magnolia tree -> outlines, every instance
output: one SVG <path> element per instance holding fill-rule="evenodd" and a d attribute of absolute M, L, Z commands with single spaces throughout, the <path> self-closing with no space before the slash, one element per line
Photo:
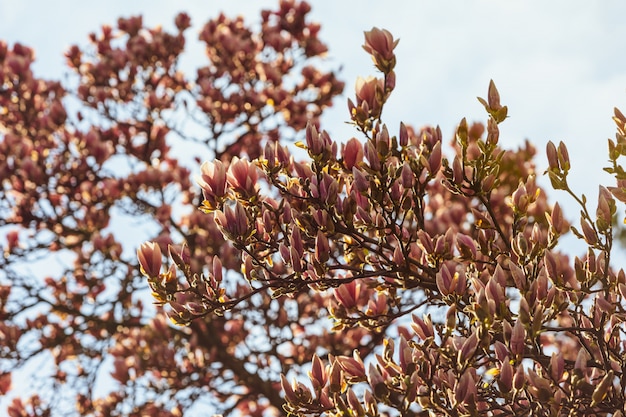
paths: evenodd
<path fill-rule="evenodd" d="M 187 270 L 200 275 L 208 263 L 216 270 L 240 270 L 241 255 L 224 240 L 217 224 L 196 209 L 202 198 L 190 181 L 192 170 L 199 172 L 199 159 L 229 160 L 243 156 L 258 158 L 264 145 L 283 137 L 303 137 L 306 123 L 314 123 L 344 86 L 320 59 L 327 49 L 318 37 L 320 27 L 308 20 L 308 3 L 282 0 L 276 10 L 264 10 L 254 25 L 222 15 L 204 24 L 198 35 L 207 52 L 196 74 L 183 74 L 179 64 L 191 18 L 184 13 L 177 15 L 173 32 L 144 26 L 141 17 L 121 18 L 115 27 L 104 26 L 83 49 L 73 45 L 66 54 L 70 73 L 65 83 L 37 78 L 31 69 L 35 53 L 25 45 L 0 43 L 0 236 L 3 254 L 0 258 L 0 393 L 5 416 L 127 415 L 180 416 L 197 409 L 254 416 L 282 408 L 279 373 L 286 371 L 275 358 L 282 350 L 285 368 L 310 362 L 312 346 L 329 344 L 325 339 L 317 343 L 305 330 L 306 315 L 317 319 L 324 303 L 306 303 L 307 314 L 287 313 L 275 303 L 264 311 L 270 296 L 250 298 L 248 307 L 195 321 L 187 329 L 171 325 L 152 305 L 146 281 L 141 274 L 135 250 L 145 238 L 164 248 L 185 241 Z M 280 330 L 291 323 L 293 334 Z M 229 294 L 249 291 L 232 287 Z"/>
<path fill-rule="evenodd" d="M 392 129 L 384 124 L 383 109 L 395 86 L 395 41 L 389 32 L 375 28 L 365 34 L 365 49 L 382 75 L 356 81 L 356 100 L 349 100 L 350 119 L 358 137 L 337 142 L 310 122 L 306 128 L 305 157 L 278 143 L 267 143 L 260 158 L 205 162 L 197 182 L 205 197 L 199 206 L 205 217 L 199 224 L 212 232 L 217 228 L 235 251 L 212 256 L 205 266 L 194 262 L 197 247 L 163 246 L 162 242 L 145 242 L 137 253 L 157 303 L 166 305 L 172 322 L 191 326 L 191 338 L 206 336 L 198 328 L 219 319 L 227 334 L 216 335 L 267 385 L 282 390 L 283 410 L 290 415 L 376 416 L 381 415 L 501 415 L 505 416 L 624 415 L 626 381 L 626 275 L 612 267 L 613 226 L 617 200 L 626 201 L 626 175 L 617 160 L 626 153 L 626 117 L 616 109 L 617 139 L 609 140 L 610 172 L 618 179 L 616 187 L 600 187 L 597 204 L 576 195 L 567 182 L 570 165 L 566 145 L 547 144 L 548 175 L 555 190 L 564 190 L 580 208 L 580 218 L 570 227 L 558 204 L 549 205 L 544 190 L 537 186 L 533 146 L 528 143 L 516 151 L 499 147 L 500 126 L 508 114 L 492 81 L 485 99 L 479 99 L 488 113 L 487 126 L 461 121 L 448 148 L 438 128 L 415 130 L 404 124 Z M 559 237 L 570 230 L 588 245 L 588 253 L 572 260 L 557 247 Z M 250 380 L 242 399 L 261 381 Z M 236 263 L 241 264 L 241 275 L 232 272 Z M 166 249 L 171 260 L 162 265 Z"/>

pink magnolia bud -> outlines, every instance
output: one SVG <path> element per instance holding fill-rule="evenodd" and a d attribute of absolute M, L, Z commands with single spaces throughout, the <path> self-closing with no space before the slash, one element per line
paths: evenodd
<path fill-rule="evenodd" d="M 437 287 L 443 296 L 450 295 L 451 291 L 450 287 L 452 282 L 453 277 L 446 264 L 444 264 L 439 271 L 436 276 L 436 281 Z"/>
<path fill-rule="evenodd" d="M 409 189 L 412 188 L 414 180 L 414 175 L 412 170 L 408 162 L 404 162 L 401 172 L 400 177 L 402 185 L 405 189 Z"/>
<path fill-rule="evenodd" d="M 374 416 L 379 415 L 377 406 L 377 402 L 370 390 L 365 389 L 364 394 L 363 393 L 364 400 L 364 404 L 368 414 Z"/>
<path fill-rule="evenodd" d="M 555 144 L 551 141 L 549 141 L 546 146 L 546 151 L 549 167 L 551 170 L 555 170 L 557 171 L 559 170 L 559 166 L 558 153 Z"/>
<path fill-rule="evenodd" d="M 371 387 L 373 388 L 375 397 L 380 399 L 385 398 L 389 394 L 389 390 L 385 383 L 386 378 L 382 374 L 380 369 L 374 364 L 370 363 L 368 370 L 368 381 Z"/>
<path fill-rule="evenodd" d="M 322 153 L 323 148 L 323 144 L 319 134 L 314 124 L 308 122 L 306 128 L 306 141 L 307 147 L 309 151 L 313 155 L 317 155 Z"/>
<path fill-rule="evenodd" d="M 563 355 L 560 353 L 553 352 L 550 361 L 550 370 L 553 380 L 557 382 L 561 382 L 564 372 L 565 361 Z"/>
<path fill-rule="evenodd" d="M 529 205 L 530 201 L 525 185 L 521 182 L 518 187 L 511 196 L 512 206 L 517 212 L 522 213 L 526 213 Z"/>
<path fill-rule="evenodd" d="M 513 368 L 507 356 L 502 362 L 502 364 L 498 380 L 498 386 L 502 392 L 506 393 L 510 392 L 513 386 Z"/>
<path fill-rule="evenodd" d="M 387 310 L 388 305 L 387 304 L 387 296 L 383 293 L 377 293 L 375 300 L 370 299 L 368 302 L 368 309 L 366 313 L 369 316 L 377 316 L 385 314 Z"/>
<path fill-rule="evenodd" d="M 394 40 L 392 34 L 388 31 L 384 29 L 380 29 L 373 27 L 370 31 L 364 32 L 365 38 L 364 50 L 371 55 L 377 68 L 384 73 L 388 73 L 392 71 L 395 66 L 396 60 L 395 55 L 393 51 L 400 40 Z"/>
<path fill-rule="evenodd" d="M 611 225 L 612 217 L 615 212 L 615 202 L 607 188 L 600 186 L 599 191 L 598 204 L 596 212 L 597 219 L 597 224 L 599 229 L 604 230 L 608 229 Z"/>
<path fill-rule="evenodd" d="M 359 400 L 357 396 L 351 388 L 348 388 L 346 395 L 348 402 L 349 407 L 350 405 L 351 411 L 354 415 L 358 417 L 365 416 L 365 411 Z"/>
<path fill-rule="evenodd" d="M 257 195 L 258 181 L 258 170 L 256 166 L 245 159 L 240 159 L 235 156 L 230 164 L 227 175 L 227 181 L 236 193 L 244 200 L 250 200 Z"/>
<path fill-rule="evenodd" d="M 560 283 L 560 276 L 561 272 L 560 270 L 561 266 L 559 257 L 550 251 L 546 251 L 544 258 L 544 262 L 545 268 L 548 278 L 554 283 Z"/>
<path fill-rule="evenodd" d="M 513 355 L 523 355 L 525 347 L 526 331 L 522 322 L 519 318 L 518 319 L 513 327 L 511 336 L 510 341 L 510 350 Z"/>
<path fill-rule="evenodd" d="M 276 167 L 276 154 L 275 150 L 277 145 L 277 143 L 267 142 L 264 148 L 263 154 L 263 158 L 266 162 L 269 169 Z"/>
<path fill-rule="evenodd" d="M 314 389 L 316 391 L 320 390 L 326 384 L 327 380 L 326 369 L 320 358 L 315 353 L 312 360 L 312 365 L 311 369 L 308 373 Z"/>
<path fill-rule="evenodd" d="M 433 177 L 438 173 L 441 167 L 442 161 L 442 155 L 441 142 L 437 142 L 433 147 L 430 154 L 428 158 L 428 166 L 429 172 Z"/>
<path fill-rule="evenodd" d="M 343 374 L 342 368 L 335 358 L 331 363 L 327 378 L 329 382 L 329 389 L 330 393 L 337 393 L 341 392 L 345 384 Z"/>
<path fill-rule="evenodd" d="M 554 207 L 553 207 L 551 215 L 546 215 L 550 224 L 552 225 L 555 230 L 557 234 L 561 234 L 567 232 L 568 226 L 563 217 L 563 214 L 559 204 L 555 203 Z"/>
<path fill-rule="evenodd" d="M 357 380 L 359 381 L 363 380 L 366 376 L 364 364 L 357 350 L 355 349 L 352 357 L 342 356 L 338 356 L 336 360 L 347 375 L 351 379 Z"/>
<path fill-rule="evenodd" d="M 472 259 L 476 259 L 477 253 L 477 248 L 476 243 L 470 236 L 460 233 L 456 233 L 456 239 L 457 247 L 462 255 L 466 258 Z"/>
<path fill-rule="evenodd" d="M 292 225 L 292 232 L 289 238 L 290 249 L 292 247 L 295 251 L 295 256 L 297 256 L 297 259 L 301 259 L 304 254 L 304 250 L 303 241 L 299 227 L 295 225 Z"/>
<path fill-rule="evenodd" d="M 623 134 L 626 130 L 626 118 L 623 114 L 618 108 L 614 108 L 614 114 L 613 119 L 621 133 Z"/>
<path fill-rule="evenodd" d="M 394 262 L 396 266 L 401 266 L 405 264 L 405 259 L 404 255 L 400 246 L 396 246 L 393 253 L 393 262 Z"/>
<path fill-rule="evenodd" d="M 584 237 L 586 242 L 590 245 L 595 245 L 598 241 L 597 235 L 594 229 L 593 228 L 586 219 L 581 218 L 580 222 L 583 234 Z"/>
<path fill-rule="evenodd" d="M 282 390 L 288 403 L 296 405 L 299 403 L 298 398 L 295 393 L 292 384 L 289 383 L 286 378 L 284 374 L 281 373 L 280 377 L 281 379 L 281 384 Z"/>
<path fill-rule="evenodd" d="M 493 117 L 490 117 L 487 124 L 487 136 L 486 143 L 489 145 L 496 145 L 498 142 L 499 138 L 499 134 L 500 134 L 498 125 L 496 121 Z"/>
<path fill-rule="evenodd" d="M 404 335 L 400 335 L 399 352 L 400 365 L 403 373 L 408 374 L 412 372 L 412 368 L 414 363 L 413 360 L 413 348 L 410 347 Z"/>
<path fill-rule="evenodd" d="M 408 131 L 405 124 L 402 122 L 400 123 L 399 138 L 400 146 L 405 148 L 408 144 Z"/>
<path fill-rule="evenodd" d="M 514 282 L 516 287 L 520 290 L 525 290 L 527 285 L 527 281 L 525 273 L 523 269 L 519 267 L 516 263 L 512 262 L 508 263 L 509 270 Z"/>
<path fill-rule="evenodd" d="M 553 396 L 553 390 L 550 382 L 546 379 L 538 375 L 531 369 L 528 369 L 528 383 L 529 381 L 528 391 L 537 399 L 542 402 L 548 402 Z"/>
<path fill-rule="evenodd" d="M 221 261 L 219 257 L 218 256 L 214 256 L 212 260 L 212 276 L 213 278 L 218 284 L 222 282 L 223 276 L 222 277 L 223 270 L 223 266 Z"/>
<path fill-rule="evenodd" d="M 388 155 L 391 146 L 391 141 L 389 135 L 388 128 L 384 124 L 381 131 L 376 134 L 375 139 L 376 149 L 380 155 Z"/>
<path fill-rule="evenodd" d="M 377 119 L 381 113 L 383 102 L 382 92 L 384 91 L 384 87 L 383 80 L 372 77 L 365 78 L 358 77 L 355 85 L 357 102 L 355 108 L 351 101 L 348 106 L 352 107 L 351 112 L 354 118 L 360 111 L 365 119 L 371 118 Z"/>
<path fill-rule="evenodd" d="M 461 349 L 458 353 L 457 362 L 460 366 L 464 366 L 471 358 L 475 353 L 478 346 L 479 340 L 477 333 L 477 330 L 474 330 L 470 336 L 464 342 Z"/>
<path fill-rule="evenodd" d="M 201 166 L 201 176 L 197 178 L 197 183 L 202 188 L 205 201 L 206 201 L 205 206 L 210 210 L 216 210 L 226 194 L 226 187 L 227 183 L 226 178 L 226 169 L 221 161 L 218 160 L 211 163 L 205 161 Z"/>
<path fill-rule="evenodd" d="M 161 251 L 159 245 L 153 242 L 144 242 L 137 251 L 137 254 L 140 265 L 141 272 L 145 275 L 151 278 L 157 277 L 159 276 L 162 263 Z"/>
<path fill-rule="evenodd" d="M 353 167 L 352 172 L 354 180 L 354 185 L 357 190 L 358 191 L 362 193 L 362 192 L 366 192 L 369 188 L 370 185 L 363 172 L 358 169 L 357 167 Z"/>
<path fill-rule="evenodd" d="M 330 257 L 330 248 L 328 239 L 324 233 L 319 229 L 315 241 L 315 259 L 322 264 L 326 263 Z"/>
<path fill-rule="evenodd" d="M 343 150 L 342 150 L 344 166 L 349 170 L 351 170 L 356 167 L 362 162 L 364 153 L 362 144 L 359 140 L 355 138 L 351 138 L 346 144 Z"/>
<path fill-rule="evenodd" d="M 557 155 L 558 153 L 558 156 L 559 164 L 562 170 L 566 172 L 569 171 L 570 167 L 570 163 L 569 154 L 566 146 L 562 141 L 559 143 Z"/>
<path fill-rule="evenodd" d="M 456 304 L 451 304 L 446 313 L 446 330 L 447 332 L 451 332 L 455 330 L 456 329 L 457 321 L 457 313 Z"/>
<path fill-rule="evenodd" d="M 432 322 L 430 315 L 426 315 L 424 320 L 423 320 L 414 314 L 412 316 L 413 322 L 411 326 L 416 335 L 424 341 L 434 336 L 434 330 Z"/>
<path fill-rule="evenodd" d="M 462 164 L 462 160 L 460 156 L 456 155 L 453 160 L 452 173 L 452 181 L 457 185 L 461 185 L 464 181 L 464 172 Z"/>
<path fill-rule="evenodd" d="M 584 374 L 587 368 L 587 363 L 589 359 L 589 355 L 585 349 L 581 348 L 578 353 L 577 358 L 575 362 L 574 369 L 579 370 L 580 370 L 582 374 Z M 590 328 L 593 326 L 589 326 Z"/>
<path fill-rule="evenodd" d="M 220 228 L 225 238 L 234 241 L 238 241 L 247 236 L 249 230 L 248 217 L 245 209 L 241 203 L 237 201 L 234 208 L 231 206 L 226 206 L 224 211 L 220 210 L 216 211 L 215 216 L 215 222 Z"/>
<path fill-rule="evenodd" d="M 488 104 L 490 108 L 494 110 L 498 110 L 502 107 L 500 103 L 500 98 L 499 93 L 497 89 L 493 80 L 490 80 L 488 91 Z"/>
<path fill-rule="evenodd" d="M 513 378 L 513 387 L 514 387 L 516 391 L 521 391 L 519 390 L 523 389 L 524 385 L 526 379 L 524 371 L 524 368 L 522 364 L 519 364 L 516 370 L 516 372 Z"/>
<path fill-rule="evenodd" d="M 607 396 L 613 385 L 615 377 L 613 370 L 609 370 L 594 390 L 592 396 L 592 407 L 602 402 Z"/>
<path fill-rule="evenodd" d="M 536 284 L 536 295 L 538 300 L 544 300 L 547 295 L 549 280 L 547 274 L 546 268 L 542 268 L 539 272 L 538 276 L 535 282 Z"/>
<path fill-rule="evenodd" d="M 257 274 L 254 266 L 252 257 L 244 253 L 242 256 L 242 260 L 241 271 L 247 280 L 250 282 L 256 278 Z"/>
<path fill-rule="evenodd" d="M 356 279 L 347 283 L 341 285 L 334 290 L 334 295 L 338 302 L 344 307 L 349 309 L 355 307 L 360 293 L 360 285 Z"/>
<path fill-rule="evenodd" d="M 476 381 L 474 379 L 472 373 L 470 369 L 467 369 L 463 374 L 456 384 L 454 390 L 455 400 L 460 404 L 473 404 L 475 401 L 477 393 Z"/>
<path fill-rule="evenodd" d="M 418 236 L 419 242 L 424 250 L 427 254 L 432 254 L 434 251 L 434 247 L 432 239 L 427 232 L 423 230 L 419 230 L 418 232 Z"/>
<path fill-rule="evenodd" d="M 381 167 L 381 163 L 380 158 L 378 152 L 375 148 L 373 143 L 370 141 L 368 141 L 365 146 L 364 151 L 364 155 L 366 159 L 367 159 L 372 170 L 376 172 L 380 171 Z"/>

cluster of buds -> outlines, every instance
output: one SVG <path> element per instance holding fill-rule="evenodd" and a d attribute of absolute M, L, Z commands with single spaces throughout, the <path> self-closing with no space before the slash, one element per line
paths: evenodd
<path fill-rule="evenodd" d="M 352 120 L 361 130 L 368 132 L 374 127 L 373 121 L 380 120 L 384 104 L 395 87 L 396 77 L 394 70 L 396 63 L 396 57 L 394 51 L 399 41 L 398 39 L 394 40 L 392 34 L 387 30 L 374 27 L 371 31 L 365 32 L 365 43 L 362 48 L 370 54 L 377 69 L 383 73 L 384 79 L 372 77 L 363 78 L 359 77 L 356 82 L 356 105 L 352 100 L 348 99 L 348 106 Z"/>

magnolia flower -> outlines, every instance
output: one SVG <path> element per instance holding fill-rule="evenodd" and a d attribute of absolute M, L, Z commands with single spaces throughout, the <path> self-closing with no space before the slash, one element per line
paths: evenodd
<path fill-rule="evenodd" d="M 393 51 L 400 40 L 394 40 L 392 34 L 387 30 L 374 27 L 370 31 L 364 32 L 365 38 L 365 44 L 363 45 L 363 49 L 370 54 L 377 68 L 384 73 L 388 73 L 392 71 L 396 63 L 395 55 Z"/>
<path fill-rule="evenodd" d="M 229 167 L 227 175 L 227 182 L 241 198 L 248 200 L 257 195 L 258 181 L 258 173 L 256 165 L 245 159 L 239 159 L 238 157 L 234 157 Z"/>
<path fill-rule="evenodd" d="M 237 201 L 234 208 L 230 206 L 225 207 L 224 211 L 218 210 L 215 216 L 215 221 L 220 227 L 225 238 L 234 240 L 238 240 L 247 235 L 249 228 L 247 214 L 244 208 L 239 201 Z"/>
<path fill-rule="evenodd" d="M 137 256 L 140 264 L 141 272 L 148 277 L 156 277 L 159 275 L 162 263 L 161 252 L 160 247 L 154 242 L 144 242 L 137 251 Z"/>
<path fill-rule="evenodd" d="M 211 210 L 216 210 L 226 194 L 226 187 L 227 183 L 226 178 L 226 169 L 223 163 L 219 160 L 211 163 L 205 161 L 201 166 L 201 176 L 197 177 L 197 182 L 203 190 L 204 202 L 204 206 Z"/>

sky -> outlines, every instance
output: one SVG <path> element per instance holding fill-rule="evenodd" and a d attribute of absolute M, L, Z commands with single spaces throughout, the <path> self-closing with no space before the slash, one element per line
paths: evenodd
<path fill-rule="evenodd" d="M 548 2 L 539 0 L 387 1 L 352 0 L 330 1 L 312 1 L 311 19 L 322 24 L 321 38 L 329 45 L 330 65 L 343 67 L 341 77 L 346 83 L 346 92 L 325 115 L 321 125 L 336 139 L 344 141 L 356 134 L 345 122 L 348 118 L 346 100 L 353 95 L 356 77 L 376 74 L 370 59 L 362 49 L 363 32 L 374 26 L 390 30 L 400 41 L 397 50 L 397 87 L 385 110 L 384 116 L 392 133 L 396 133 L 400 120 L 415 126 L 440 125 L 446 140 L 451 139 L 459 121 L 464 117 L 469 121 L 486 121 L 486 115 L 476 96 L 486 97 L 490 78 L 496 83 L 503 103 L 509 107 L 509 118 L 501 126 L 500 143 L 506 148 L 515 148 L 528 139 L 537 147 L 539 172 L 546 168 L 545 145 L 548 140 L 566 142 L 572 161 L 571 186 L 595 202 L 598 184 L 613 185 L 611 178 L 601 170 L 607 163 L 607 138 L 614 138 L 613 107 L 621 108 L 626 114 L 626 35 L 626 2 L 615 0 L 593 2 L 581 0 L 557 0 Z M 180 11 L 186 11 L 192 18 L 193 27 L 188 30 L 188 51 L 182 62 L 183 67 L 191 70 L 203 62 L 203 50 L 196 36 L 204 23 L 221 11 L 232 16 L 242 13 L 249 22 L 258 22 L 259 9 L 276 7 L 277 0 L 197 0 L 179 1 L 151 0 L 88 2 L 75 0 L 43 1 L 18 1 L 0 0 L 0 38 L 11 44 L 20 42 L 35 48 L 37 59 L 34 69 L 38 77 L 60 79 L 65 72 L 63 52 L 73 43 L 86 45 L 88 34 L 103 24 L 114 25 L 118 17 L 143 14 L 145 23 L 172 29 L 174 16 Z M 551 200 L 559 199 L 569 219 L 574 219 L 579 209 L 561 192 L 550 191 Z M 546 177 L 540 183 L 550 187 Z"/>

